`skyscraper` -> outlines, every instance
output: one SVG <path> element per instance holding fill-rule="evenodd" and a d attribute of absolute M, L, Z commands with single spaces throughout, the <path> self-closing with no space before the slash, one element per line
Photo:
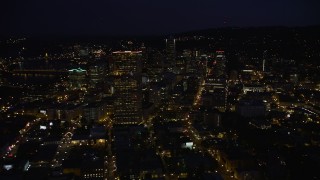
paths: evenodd
<path fill-rule="evenodd" d="M 167 62 L 167 66 L 168 64 L 169 68 L 171 68 L 175 67 L 176 63 L 176 41 L 173 37 L 169 37 L 171 38 L 166 39 L 166 48 Z"/>
<path fill-rule="evenodd" d="M 214 77 L 218 77 L 225 74 L 226 73 L 225 70 L 226 72 L 225 66 L 226 68 L 226 63 L 225 52 L 223 51 L 216 51 L 216 55 L 215 58 L 216 64 L 214 68 L 214 73 L 212 73 L 216 76 Z"/>
<path fill-rule="evenodd" d="M 263 53 L 262 66 L 262 72 L 266 72 L 267 70 L 266 65 L 268 52 L 266 49 Z"/>
<path fill-rule="evenodd" d="M 69 70 L 69 88 L 72 89 L 80 89 L 84 87 L 86 83 L 86 81 L 87 71 L 83 69 L 79 68 L 75 69 L 73 69 Z"/>
<path fill-rule="evenodd" d="M 141 93 L 141 67 L 142 55 L 141 51 L 118 51 L 112 53 L 112 57 L 110 63 L 111 71 L 114 76 L 115 101 L 114 104 L 114 123 L 119 124 L 139 124 L 142 120 L 141 110 L 142 106 Z"/>

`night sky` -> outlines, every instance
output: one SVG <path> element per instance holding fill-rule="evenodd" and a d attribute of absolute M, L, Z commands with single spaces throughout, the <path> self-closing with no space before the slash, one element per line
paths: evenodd
<path fill-rule="evenodd" d="M 211 28 L 235 26 L 241 27 L 264 26 L 295 26 L 316 25 L 320 24 L 320 0 L 19 0 L 1 0 L 0 5 L 0 13 L 1 23 L 0 32 L 3 36 L 19 34 L 30 35 L 46 35 L 50 34 L 63 35 L 149 35 L 164 34 Z"/>

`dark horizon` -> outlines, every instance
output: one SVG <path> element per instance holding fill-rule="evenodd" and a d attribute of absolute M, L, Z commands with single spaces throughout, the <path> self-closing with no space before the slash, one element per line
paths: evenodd
<path fill-rule="evenodd" d="M 297 26 L 312 26 L 320 24 L 320 20 L 317 12 L 320 6 L 320 2 L 313 0 L 304 1 L 296 0 L 286 0 L 280 1 L 272 0 L 268 2 L 247 0 L 241 1 L 229 0 L 224 2 L 218 1 L 209 1 L 205 0 L 201 2 L 181 1 L 173 1 L 166 0 L 159 2 L 150 2 L 146 0 L 141 0 L 136 2 L 128 1 L 105 1 L 99 0 L 92 2 L 81 0 L 76 1 L 72 0 L 68 1 L 42 1 L 36 0 L 25 2 L 14 1 L 0 1 L 0 23 L 2 27 L 0 33 L 3 36 L 21 35 L 26 36 L 35 36 L 56 35 L 67 36 L 71 35 L 78 36 L 92 35 L 115 36 L 130 36 L 145 35 L 143 36 L 170 34 L 205 29 L 231 27 L 259 27 L 282 26 L 294 27 Z"/>
<path fill-rule="evenodd" d="M 273 26 L 246 26 L 242 27 L 238 26 L 215 27 L 198 29 L 193 29 L 182 31 L 164 33 L 152 34 L 97 34 L 85 34 L 87 33 L 81 34 L 72 34 L 54 33 L 34 34 L 22 33 L 12 34 L 8 35 L 0 34 L 0 39 L 15 38 L 34 38 L 32 39 L 42 38 L 46 39 L 61 38 L 63 39 L 68 38 L 74 39 L 75 38 L 85 39 L 106 38 L 114 39 L 137 38 L 161 38 L 170 36 L 174 36 L 186 34 L 196 34 L 218 30 L 223 30 L 230 29 L 234 30 L 241 29 L 253 29 L 251 30 L 258 29 L 295 29 L 316 28 L 320 28 L 320 22 L 319 24 L 294 26 L 277 25 Z"/>

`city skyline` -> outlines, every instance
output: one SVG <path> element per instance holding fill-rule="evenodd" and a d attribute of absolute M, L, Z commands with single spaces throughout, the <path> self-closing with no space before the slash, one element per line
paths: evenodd
<path fill-rule="evenodd" d="M 319 174 L 312 168 L 320 165 L 319 157 L 320 141 L 320 122 L 319 27 L 289 28 L 280 28 L 225 28 L 194 33 L 177 34 L 168 37 L 129 39 L 112 38 L 99 41 L 77 38 L 72 41 L 50 38 L 9 38 L 0 41 L 0 157 L 0 179 L 110 179 L 114 180 L 139 179 L 146 180 L 211 179 L 240 180 L 249 178 L 258 180 L 275 179 L 319 179 Z"/>
<path fill-rule="evenodd" d="M 9 1 L 0 1 L 0 179 L 27 180 L 31 179 L 118 180 L 227 180 L 320 179 L 320 175 L 315 168 L 320 166 L 320 19 L 317 12 L 320 2 L 316 0 L 249 0 L 203 1 L 180 0 L 172 1 L 166 0 L 153 2 L 145 0 L 130 1 L 103 0 L 87 1 L 83 0 Z"/>

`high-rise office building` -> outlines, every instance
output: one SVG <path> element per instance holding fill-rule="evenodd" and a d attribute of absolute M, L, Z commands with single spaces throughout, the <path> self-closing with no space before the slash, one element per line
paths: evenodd
<path fill-rule="evenodd" d="M 268 52 L 266 49 L 263 53 L 262 62 L 262 72 L 270 71 L 269 70 L 269 68 L 267 68 L 268 62 Z"/>
<path fill-rule="evenodd" d="M 118 51 L 112 53 L 112 56 L 110 64 L 111 71 L 114 76 L 114 88 L 115 92 L 114 111 L 114 123 L 119 124 L 139 124 L 142 120 L 141 107 L 142 109 L 141 86 L 141 67 L 142 55 L 141 51 Z"/>
<path fill-rule="evenodd" d="M 213 75 L 214 73 L 215 77 L 218 77 L 224 75 L 226 70 L 226 61 L 225 52 L 223 51 L 216 51 L 215 59 L 216 63 L 216 66 L 215 64 Z"/>
<path fill-rule="evenodd" d="M 90 85 L 93 89 L 95 87 L 97 83 L 102 82 L 105 75 L 106 69 L 106 65 L 103 63 L 98 63 L 94 64 L 88 67 L 88 76 L 90 81 Z"/>
<path fill-rule="evenodd" d="M 79 68 L 75 69 L 73 69 L 69 70 L 69 85 L 70 89 L 81 89 L 86 85 L 86 81 L 87 71 L 83 69 Z"/>
<path fill-rule="evenodd" d="M 171 68 L 175 67 L 176 63 L 176 41 L 173 37 L 169 37 L 171 38 L 166 39 L 166 48 L 167 62 L 167 66 L 168 64 L 169 68 Z"/>
<path fill-rule="evenodd" d="M 227 99 L 228 89 L 227 82 L 225 78 L 217 78 L 214 76 L 208 76 L 206 79 L 204 87 L 205 89 L 205 93 L 203 94 L 202 101 L 202 105 L 205 107 L 209 107 L 217 109 L 222 112 L 224 112 L 227 108 Z"/>

